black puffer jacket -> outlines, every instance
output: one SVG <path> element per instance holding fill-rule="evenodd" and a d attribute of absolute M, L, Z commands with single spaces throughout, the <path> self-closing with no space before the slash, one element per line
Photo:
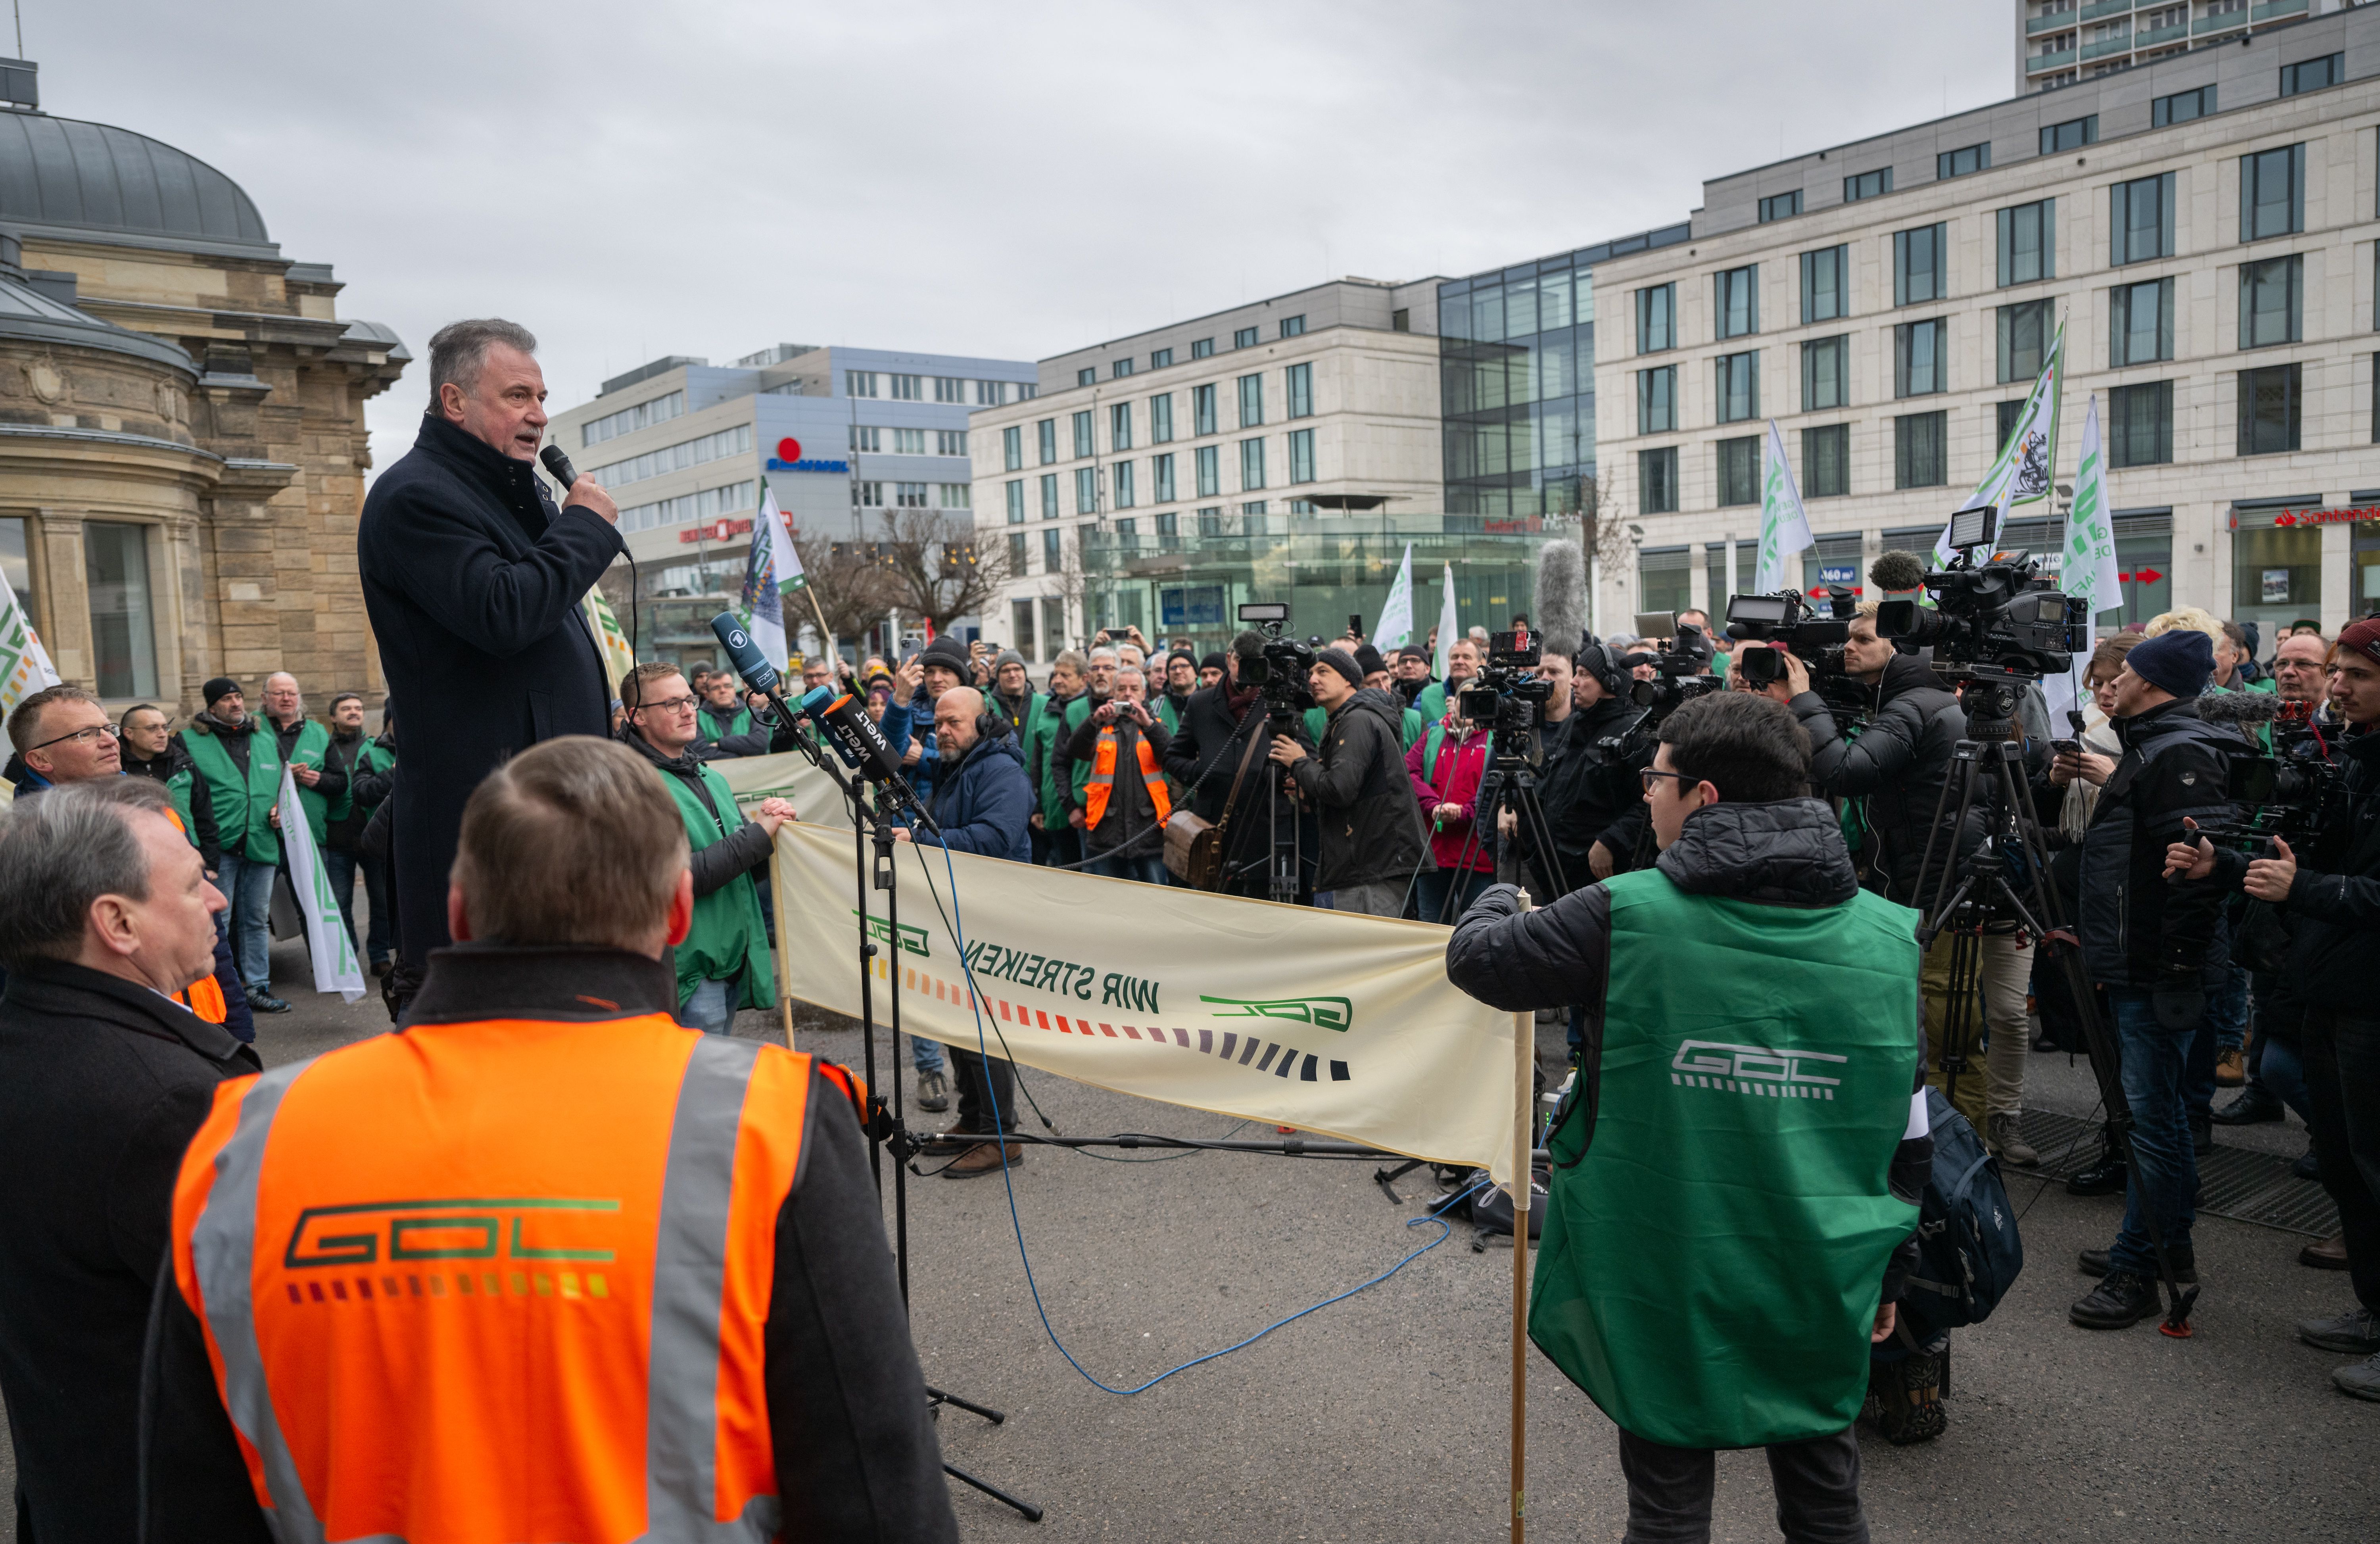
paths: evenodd
<path fill-rule="evenodd" d="M 1642 711 L 1627 700 L 1607 698 L 1548 728 L 1544 736 L 1544 763 L 1538 777 L 1538 796 L 1552 836 L 1567 889 L 1593 882 L 1588 852 L 1600 840 L 1612 855 L 1617 871 L 1628 869 L 1647 812 L 1638 771 L 1650 760 L 1649 749 L 1623 754 L 1600 743 L 1620 734 Z M 1525 822 L 1521 829 L 1517 846 L 1524 857 L 1536 857 L 1535 843 Z"/>
<path fill-rule="evenodd" d="M 1405 769 L 1402 737 L 1402 704 L 1379 688 L 1363 688 L 1353 695 L 1327 720 L 1318 754 L 1300 758 L 1288 771 L 1306 803 L 1317 810 L 1319 832 L 1319 861 L 1314 883 L 1318 892 L 1392 880 L 1402 881 L 1416 871 L 1435 868 L 1427 857 L 1427 839 Z"/>
<path fill-rule="evenodd" d="M 1967 718 L 1957 698 L 1924 663 L 1910 655 L 1895 654 L 1883 671 L 1872 720 L 1854 740 L 1843 738 L 1827 704 L 1815 691 L 1797 695 L 1791 706 L 1813 742 L 1813 790 L 1824 796 L 1865 798 L 1868 838 L 1859 857 L 1868 888 L 1900 904 L 1922 907 L 1931 900 L 1949 844 L 1938 844 L 1933 871 L 1920 872 L 1957 743 L 1967 736 Z M 1960 856 L 1971 851 L 1981 839 L 1983 820 L 1973 814 L 1958 841 Z"/>
<path fill-rule="evenodd" d="M 2221 921 L 2227 889 L 2216 881 L 2171 882 L 2162 876 L 2167 846 L 2183 836 L 2185 818 L 2210 825 L 2227 818 L 2226 774 L 2228 754 L 2249 748 L 2237 734 L 2199 718 L 2196 699 L 2176 699 L 2115 723 L 2125 750 L 2099 796 L 2083 839 L 2078 914 L 2085 965 L 2093 979 L 2109 987 L 2194 989 L 2204 966 L 2221 963 Z"/>
<path fill-rule="evenodd" d="M 2295 1004 L 2368 1017 L 2380 1015 L 2380 998 L 2373 991 L 2372 952 L 2380 942 L 2380 733 L 2365 731 L 2334 741 L 2333 758 L 2342 764 L 2350 800 L 2348 821 L 2295 849 L 2300 868 L 2279 913 L 2289 931 L 2288 964 L 2277 985 Z M 2246 854 L 2220 848 L 2215 882 L 2226 893 L 2238 888 L 2250 857 Z"/>

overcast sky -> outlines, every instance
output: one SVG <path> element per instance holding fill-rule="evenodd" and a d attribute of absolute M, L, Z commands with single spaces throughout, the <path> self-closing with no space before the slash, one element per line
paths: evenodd
<path fill-rule="evenodd" d="M 25 55 L 40 63 L 44 110 L 140 130 L 207 160 L 244 186 L 287 258 L 335 265 L 342 314 L 391 323 L 418 353 L 445 320 L 500 313 L 537 332 L 554 407 L 583 402 L 604 377 L 666 353 L 732 359 L 781 340 L 1034 359 L 1336 276 L 1458 275 L 1676 221 L 1699 203 L 1701 180 L 2006 97 L 2013 67 L 2010 0 L 1582 0 L 1459 5 L 1174 4 L 742 4 L 728 0 L 548 5 L 158 0 L 22 0 Z M 380 465 L 405 450 L 427 393 L 420 365 L 370 407 Z"/>

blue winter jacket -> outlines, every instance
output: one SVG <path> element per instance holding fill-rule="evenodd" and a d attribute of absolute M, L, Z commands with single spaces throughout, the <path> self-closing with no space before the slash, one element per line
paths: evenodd
<path fill-rule="evenodd" d="M 930 808 L 950 851 L 982 855 L 1021 862 L 1030 862 L 1029 818 L 1037 804 L 1016 737 L 1007 733 L 981 741 L 944 769 Z M 916 828 L 916 841 L 931 844 L 932 833 Z"/>

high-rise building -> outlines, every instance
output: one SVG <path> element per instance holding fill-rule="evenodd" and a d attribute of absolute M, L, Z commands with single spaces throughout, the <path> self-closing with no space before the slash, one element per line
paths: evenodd
<path fill-rule="evenodd" d="M 2020 93 L 2065 86 L 2212 44 L 2235 43 L 2267 29 L 2350 7 L 2362 0 L 2014 0 L 2017 38 L 2015 91 Z"/>

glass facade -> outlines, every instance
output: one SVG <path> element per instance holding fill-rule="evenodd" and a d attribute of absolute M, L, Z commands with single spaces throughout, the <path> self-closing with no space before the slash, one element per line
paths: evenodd
<path fill-rule="evenodd" d="M 1440 285 L 1439 289 L 1442 428 L 1448 514 L 1504 520 L 1576 512 L 1582 481 L 1596 473 L 1594 368 L 1597 317 L 1591 266 L 1612 257 L 1684 242 L 1690 233 L 1683 224 Z M 1630 318 L 1616 312 L 1607 346 L 1631 352 Z"/>

